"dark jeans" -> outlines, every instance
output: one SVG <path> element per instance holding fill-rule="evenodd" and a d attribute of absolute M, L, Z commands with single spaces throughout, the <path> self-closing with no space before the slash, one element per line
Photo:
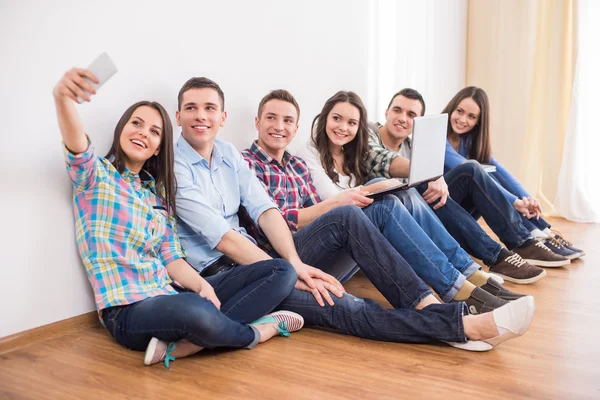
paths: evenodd
<path fill-rule="evenodd" d="M 533 218 L 529 219 L 521 215 L 521 218 L 524 226 L 530 231 L 532 231 L 537 228 L 538 229 L 543 230 L 552 226 L 542 218 L 537 219 Z M 488 174 L 494 179 L 501 185 L 509 192 L 518 197 L 518 194 L 510 190 L 510 186 L 506 180 L 501 175 L 496 172 L 493 172 Z"/>
<path fill-rule="evenodd" d="M 436 340 L 461 342 L 465 340 L 462 319 L 465 303 L 432 305 L 420 312 L 413 309 L 424 298 L 431 294 L 430 290 L 371 222 L 359 207 L 343 206 L 326 213 L 296 233 L 294 239 L 299 256 L 306 263 L 330 273 L 330 266 L 335 264 L 340 254 L 348 254 L 362 270 L 367 277 L 395 309 L 386 309 L 374 301 L 345 294 L 342 299 L 333 296 L 336 305 L 320 307 L 310 292 L 295 290 L 277 308 L 296 312 L 304 316 L 306 326 L 328 329 L 351 335 L 377 340 L 418 343 Z M 349 271 L 334 271 L 339 280 Z"/>
<path fill-rule="evenodd" d="M 509 250 L 515 248 L 531 237 L 529 232 L 523 225 L 519 214 L 478 162 L 468 161 L 450 170 L 444 175 L 450 194 L 446 205 L 434 211 L 450 233 L 466 251 L 490 265 L 496 263 L 501 246 L 490 238 L 483 230 L 467 210 L 471 211 L 475 210 L 482 215 L 487 223 Z M 427 186 L 418 188 L 422 194 Z M 437 202 L 429 205 L 434 206 Z"/>
<path fill-rule="evenodd" d="M 259 338 L 257 329 L 246 325 L 272 311 L 293 289 L 297 279 L 295 271 L 287 261 L 280 259 L 275 259 L 238 267 L 206 278 L 213 287 L 217 296 L 222 304 L 219 311 L 213 303 L 193 292 L 185 291 L 172 295 L 163 295 L 149 298 L 130 305 L 112 307 L 103 311 L 103 322 L 110 333 L 122 346 L 135 350 L 144 351 L 152 337 L 169 342 L 176 342 L 184 338 L 198 346 L 209 348 L 226 347 L 235 348 L 254 347 L 258 342 Z"/>

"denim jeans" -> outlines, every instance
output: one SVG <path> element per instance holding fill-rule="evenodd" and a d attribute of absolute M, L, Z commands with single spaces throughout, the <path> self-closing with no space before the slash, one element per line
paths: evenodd
<path fill-rule="evenodd" d="M 449 197 L 445 206 L 434 211 L 423 199 L 421 195 L 427 188 L 427 184 L 423 184 L 418 187 L 394 193 L 402 202 L 420 226 L 441 249 L 448 249 L 443 251 L 452 263 L 454 261 L 451 255 L 453 243 L 446 238 L 448 234 L 456 242 L 462 250 L 480 259 L 487 265 L 495 264 L 502 248 L 500 244 L 491 239 L 467 211 Z M 439 232 L 443 232 L 441 238 Z M 440 228 L 437 223 L 442 224 Z M 433 214 L 434 218 L 428 214 Z"/>
<path fill-rule="evenodd" d="M 419 343 L 436 340 L 465 342 L 462 318 L 464 311 L 464 302 L 434 305 L 420 311 L 413 310 L 415 306 L 432 293 L 429 289 L 357 206 L 342 206 L 328 212 L 294 234 L 295 245 L 301 259 L 306 263 L 330 273 L 329 267 L 334 264 L 341 251 L 351 256 L 368 278 L 395 309 L 386 309 L 373 300 L 361 299 L 345 293 L 342 299 L 332 297 L 336 305 L 320 307 L 310 292 L 295 290 L 277 308 L 296 312 L 304 316 L 306 326 L 330 329 L 347 334 L 375 340 Z M 335 272 L 339 279 L 347 270 Z"/>
<path fill-rule="evenodd" d="M 452 199 L 466 210 L 474 209 L 481 214 L 489 226 L 505 245 L 510 249 L 518 247 L 531 237 L 529 230 L 523 225 L 520 213 L 514 207 L 479 163 L 475 161 L 468 161 L 450 170 L 444 175 Z"/>
<path fill-rule="evenodd" d="M 426 214 L 432 216 L 438 225 L 439 232 L 433 233 L 437 237 L 447 236 L 443 242 L 452 242 L 453 246 L 448 245 L 445 247 L 453 247 L 450 252 L 455 260 L 459 260 L 458 265 L 453 265 L 442 250 L 438 247 L 414 219 L 398 197 L 391 195 L 384 195 L 362 210 L 369 219 L 392 245 L 400 255 L 402 255 L 417 274 L 422 279 L 436 291 L 443 301 L 450 302 L 469 276 L 479 269 L 478 267 L 460 247 L 456 241 L 450 236 L 442 225 L 433 214 Z"/>
<path fill-rule="evenodd" d="M 452 265 L 464 275 L 468 277 L 474 273 L 479 268 L 469 256 L 469 255 L 453 237 L 435 214 L 416 189 L 412 188 L 411 189 L 394 192 L 393 195 L 399 199 L 420 227 L 440 250 L 441 250 Z"/>
<path fill-rule="evenodd" d="M 107 329 L 117 342 L 127 348 L 140 351 L 144 351 L 152 337 L 169 342 L 176 342 L 184 338 L 198 346 L 209 348 L 225 347 L 234 348 L 252 348 L 258 343 L 259 337 L 256 328 L 246 325 L 272 311 L 285 298 L 290 294 L 297 280 L 297 276 L 293 268 L 287 261 L 280 259 L 273 259 L 235 268 L 207 278 L 222 304 L 219 311 L 213 303 L 193 292 L 183 290 L 177 294 L 152 297 L 129 305 L 112 307 L 103 311 L 103 321 Z"/>
<path fill-rule="evenodd" d="M 543 230 L 552 226 L 542 218 L 537 219 L 533 218 L 529 219 L 521 215 L 521 217 L 523 224 L 530 232 L 536 229 Z M 488 174 L 494 179 L 501 185 L 509 192 L 518 197 L 518 194 L 510 190 L 510 186 L 506 180 L 501 175 L 496 172 L 493 172 Z"/>

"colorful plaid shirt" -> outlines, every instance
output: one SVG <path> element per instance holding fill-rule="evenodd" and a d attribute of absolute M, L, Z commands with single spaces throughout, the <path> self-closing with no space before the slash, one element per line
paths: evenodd
<path fill-rule="evenodd" d="M 88 149 L 83 153 L 74 156 L 65 146 L 65 154 L 68 174 L 73 183 L 73 194 L 77 247 L 92 286 L 98 311 L 113 306 L 131 304 L 153 296 L 175 294 L 165 266 L 174 260 L 185 257 L 174 228 L 176 220 L 167 213 L 162 200 L 155 194 L 155 181 L 148 173 L 142 174 L 149 179 L 142 181 L 139 175 L 127 170 L 121 175 L 108 160 L 97 156 L 90 142 Z"/>
<path fill-rule="evenodd" d="M 283 166 L 263 149 L 255 141 L 250 148 L 243 151 L 242 155 L 261 182 L 267 192 L 277 205 L 291 230 L 295 232 L 298 228 L 298 210 L 307 207 L 317 204 L 321 201 L 312 182 L 308 167 L 302 158 L 293 156 L 286 150 L 283 157 Z"/>

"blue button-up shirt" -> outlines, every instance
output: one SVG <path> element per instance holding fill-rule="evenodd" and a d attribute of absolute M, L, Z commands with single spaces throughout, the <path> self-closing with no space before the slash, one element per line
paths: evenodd
<path fill-rule="evenodd" d="M 249 215 L 257 225 L 259 216 L 268 209 L 277 208 L 268 195 L 237 149 L 232 144 L 219 140 L 215 141 L 212 154 L 212 162 L 210 163 L 191 147 L 182 135 L 176 142 L 175 151 L 175 171 L 177 182 L 177 193 L 176 197 L 178 233 L 183 247 L 188 255 L 187 261 L 200 272 L 223 255 L 216 248 L 226 233 L 233 229 L 254 242 L 253 238 L 240 225 L 237 213 L 241 204 L 245 207 Z"/>

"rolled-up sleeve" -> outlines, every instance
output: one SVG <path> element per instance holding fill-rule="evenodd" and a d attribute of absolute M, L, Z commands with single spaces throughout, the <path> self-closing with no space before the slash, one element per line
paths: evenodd
<path fill-rule="evenodd" d="M 273 208 L 278 208 L 276 204 L 272 201 L 265 188 L 243 158 L 240 153 L 237 162 L 238 180 L 241 202 L 254 222 L 258 225 L 258 218 L 266 211 Z"/>
<path fill-rule="evenodd" d="M 223 216 L 219 214 L 210 206 L 210 202 L 204 196 L 199 186 L 194 184 L 193 171 L 183 161 L 175 159 L 175 173 L 177 181 L 177 192 L 176 197 L 177 213 L 178 217 L 196 233 L 202 237 L 213 251 L 220 242 L 225 234 L 229 232 L 231 228 L 229 224 Z"/>
<path fill-rule="evenodd" d="M 90 140 L 88 136 L 88 148 L 83 153 L 73 154 L 66 146 L 63 141 L 63 150 L 66 163 L 66 167 L 68 175 L 73 184 L 75 190 L 80 192 L 89 189 L 95 185 L 98 179 L 98 174 L 104 169 L 98 168 L 101 161 L 96 155 Z"/>
<path fill-rule="evenodd" d="M 167 224 L 165 234 L 162 242 L 160 248 L 159 254 L 159 258 L 164 266 L 175 260 L 186 257 L 186 255 L 182 248 L 178 237 L 176 231 L 176 225 L 174 217 L 169 216 L 166 223 Z"/>

